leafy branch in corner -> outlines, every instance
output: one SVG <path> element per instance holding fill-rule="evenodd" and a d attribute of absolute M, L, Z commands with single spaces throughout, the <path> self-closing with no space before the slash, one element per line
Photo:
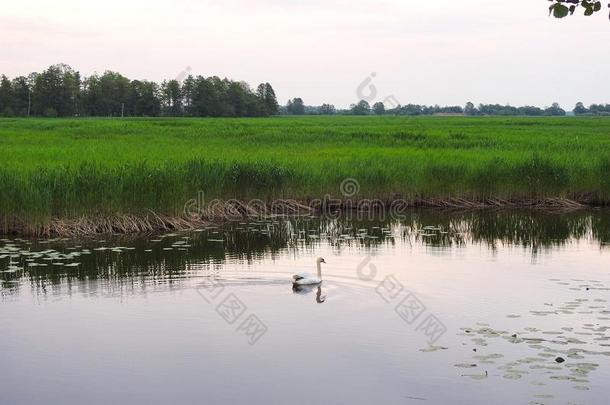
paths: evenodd
<path fill-rule="evenodd" d="M 549 13 L 558 18 L 563 18 L 574 14 L 578 8 L 584 9 L 584 16 L 590 16 L 602 10 L 602 1 L 586 0 L 550 0 L 553 4 L 549 8 Z M 610 2 L 608 6 L 610 9 Z"/>

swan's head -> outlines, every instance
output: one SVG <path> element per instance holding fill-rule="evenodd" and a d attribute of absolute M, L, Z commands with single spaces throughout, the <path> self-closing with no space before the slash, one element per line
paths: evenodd
<path fill-rule="evenodd" d="M 324 259 L 325 258 L 319 257 L 316 259 L 316 263 L 318 264 L 323 263 L 327 264 L 326 263 Z"/>

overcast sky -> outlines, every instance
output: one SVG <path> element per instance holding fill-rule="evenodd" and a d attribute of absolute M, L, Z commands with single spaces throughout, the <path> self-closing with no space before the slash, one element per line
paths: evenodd
<path fill-rule="evenodd" d="M 377 74 L 370 82 L 377 91 L 374 99 L 367 85 L 359 94 L 378 102 L 391 95 L 401 103 L 462 105 L 469 100 L 473 102 L 548 105 L 556 101 L 569 108 L 578 101 L 589 103 L 610 102 L 610 25 L 607 14 L 586 18 L 580 15 L 562 21 L 548 17 L 549 2 L 545 0 L 360 0 L 227 0 L 214 2 L 202 0 L 105 0 L 101 2 L 86 2 L 78 0 L 7 1 L 0 6 L 0 72 L 12 76 L 43 70 L 50 64 L 65 62 L 86 75 L 113 69 L 131 78 L 158 80 L 177 77 L 189 66 L 194 74 L 225 76 L 255 85 L 266 80 L 273 85 L 282 105 L 288 98 L 302 97 L 306 104 L 317 105 L 326 102 L 341 108 L 357 101 L 359 85 L 372 73 Z"/>

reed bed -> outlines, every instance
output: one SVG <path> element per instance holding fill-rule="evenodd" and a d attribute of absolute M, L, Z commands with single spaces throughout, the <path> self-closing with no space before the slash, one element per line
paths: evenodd
<path fill-rule="evenodd" d="M 122 218 L 138 218 L 144 228 L 146 223 L 172 223 L 151 220 L 150 213 L 181 223 L 185 204 L 203 190 L 205 203 L 214 199 L 261 200 L 266 203 L 276 199 L 290 199 L 306 203 L 312 199 L 343 198 L 340 185 L 347 178 L 357 179 L 359 190 L 351 199 L 379 199 L 387 202 L 398 197 L 417 205 L 455 206 L 517 206 L 546 205 L 572 206 L 610 204 L 610 118 L 588 118 L 394 117 L 336 117 L 285 117 L 262 119 L 0 119 L 0 232 L 38 233 L 61 221 L 83 224 Z M 101 228 L 120 232 L 120 226 Z M 90 223 L 81 229 L 98 229 Z"/>

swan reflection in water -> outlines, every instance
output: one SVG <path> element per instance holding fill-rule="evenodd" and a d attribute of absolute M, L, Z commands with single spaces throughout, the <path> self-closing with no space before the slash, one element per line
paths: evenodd
<path fill-rule="evenodd" d="M 321 284 L 315 285 L 299 285 L 293 284 L 293 293 L 301 295 L 307 295 L 311 293 L 316 289 L 316 302 L 319 304 L 324 303 L 326 299 L 326 295 L 322 295 L 322 288 Z"/>

